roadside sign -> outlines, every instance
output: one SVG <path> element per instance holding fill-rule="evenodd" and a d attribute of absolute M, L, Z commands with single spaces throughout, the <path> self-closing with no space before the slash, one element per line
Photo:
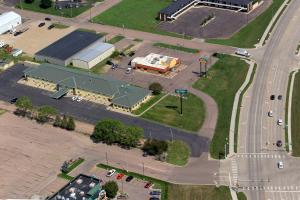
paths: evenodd
<path fill-rule="evenodd" d="M 175 89 L 175 93 L 182 95 L 189 93 L 188 92 L 188 90 L 184 89 Z"/>

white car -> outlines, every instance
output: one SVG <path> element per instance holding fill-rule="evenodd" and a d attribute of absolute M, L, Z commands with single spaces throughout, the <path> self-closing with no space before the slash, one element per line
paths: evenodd
<path fill-rule="evenodd" d="M 82 97 L 79 97 L 78 95 L 77 99 L 77 103 L 78 102 L 82 101 Z"/>
<path fill-rule="evenodd" d="M 236 50 L 235 53 L 236 54 L 241 56 L 250 57 L 251 55 L 244 49 L 240 49 L 240 48 Z"/>
<path fill-rule="evenodd" d="M 13 49 L 11 53 L 13 56 L 14 57 L 16 57 L 23 53 L 24 52 L 20 49 Z"/>
<path fill-rule="evenodd" d="M 0 41 L 0 48 L 1 48 L 5 45 L 4 41 Z"/>
<path fill-rule="evenodd" d="M 283 169 L 284 167 L 283 161 L 279 161 L 277 164 L 279 169 Z"/>
<path fill-rule="evenodd" d="M 268 113 L 269 118 L 270 117 L 273 117 L 273 113 L 271 109 Z"/>
<path fill-rule="evenodd" d="M 77 96 L 73 96 L 72 99 L 74 101 L 78 100 L 77 99 Z"/>
<path fill-rule="evenodd" d="M 281 125 L 282 127 L 283 123 L 282 119 L 278 119 L 277 123 L 280 127 Z"/>
<path fill-rule="evenodd" d="M 114 176 L 112 175 L 117 171 L 115 169 L 111 169 L 111 171 L 110 169 L 106 175 L 108 177 Z"/>

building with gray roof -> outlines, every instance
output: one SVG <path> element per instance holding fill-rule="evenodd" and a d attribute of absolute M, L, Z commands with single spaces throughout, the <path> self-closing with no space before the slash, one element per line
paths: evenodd
<path fill-rule="evenodd" d="M 101 41 L 101 36 L 95 33 L 77 30 L 76 30 L 67 35 L 48 46 L 36 53 L 35 58 L 37 61 L 44 62 L 65 66 L 71 64 L 72 60 L 72 59 L 75 55 L 88 47 L 98 41 Z"/>
<path fill-rule="evenodd" d="M 111 106 L 122 109 L 127 111 L 131 111 L 136 108 L 151 94 L 150 90 L 135 86 L 123 81 L 116 80 L 108 76 L 98 75 L 66 67 L 46 63 L 34 68 L 29 68 L 24 71 L 24 75 L 25 79 L 31 78 L 41 80 L 52 83 L 56 84 L 57 91 L 50 96 L 53 98 L 59 99 L 60 98 L 71 90 L 74 95 L 78 95 L 79 90 L 94 94 L 100 95 L 106 98 L 108 102 L 110 102 Z"/>
<path fill-rule="evenodd" d="M 72 58 L 72 62 L 73 66 L 86 69 L 89 69 L 93 67 L 110 56 L 112 55 L 115 50 L 115 49 L 114 45 L 108 43 L 104 43 L 100 41 L 97 41 L 77 54 Z"/>

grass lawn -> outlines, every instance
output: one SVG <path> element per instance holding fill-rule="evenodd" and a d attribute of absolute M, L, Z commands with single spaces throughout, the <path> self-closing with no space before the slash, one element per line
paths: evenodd
<path fill-rule="evenodd" d="M 246 77 L 248 70 L 248 64 L 244 61 L 237 57 L 226 55 L 218 54 L 219 60 L 209 69 L 208 74 L 208 78 L 202 78 L 194 83 L 193 87 L 202 91 L 213 97 L 217 104 L 219 110 L 217 123 L 215 133 L 212 140 L 210 147 L 210 153 L 213 158 L 224 158 L 224 146 L 226 142 L 225 138 L 228 138 L 229 134 L 230 123 L 233 104 L 235 94 L 243 83 Z"/>
<path fill-rule="evenodd" d="M 104 24 L 131 29 L 159 34 L 173 36 L 178 37 L 182 37 L 181 35 L 160 30 L 157 27 L 160 21 L 156 19 L 158 12 L 162 9 L 169 5 L 173 0 L 122 0 L 121 2 L 104 12 L 97 16 L 93 18 L 93 22 L 97 23 Z"/>
<path fill-rule="evenodd" d="M 166 94 L 162 93 L 161 94 L 152 96 L 151 99 L 150 99 L 146 102 L 141 104 L 141 105 L 138 109 L 133 111 L 133 114 L 139 115 L 140 114 L 143 112 L 156 102 Z"/>
<path fill-rule="evenodd" d="M 300 73 L 298 72 L 295 76 L 293 92 L 292 99 L 292 105 L 291 112 L 292 110 L 291 117 L 291 124 L 292 144 L 292 152 L 293 156 L 300 157 L 300 133 L 299 135 L 300 129 L 300 125 L 299 121 L 300 117 Z"/>
<path fill-rule="evenodd" d="M 237 194 L 238 200 L 247 200 L 247 198 L 245 194 L 246 193 L 240 192 L 238 193 Z"/>
<path fill-rule="evenodd" d="M 231 200 L 231 195 L 228 187 L 225 186 L 221 186 L 218 188 L 214 186 L 198 186 L 180 185 L 170 184 L 169 187 L 169 197 L 170 199 L 183 200 Z"/>
<path fill-rule="evenodd" d="M 233 46 L 245 48 L 250 48 L 254 47 L 255 44 L 258 43 L 272 18 L 280 7 L 284 1 L 282 0 L 273 0 L 273 2 L 271 6 L 264 12 L 252 21 L 238 32 L 228 39 L 211 39 L 205 40 L 208 42 L 218 44 Z"/>
<path fill-rule="evenodd" d="M 205 108 L 203 103 L 201 99 L 192 94 L 188 94 L 184 100 L 183 98 L 183 115 L 180 115 L 180 98 L 176 96 L 172 96 L 170 95 L 166 97 L 157 104 L 142 115 L 141 117 L 144 118 L 155 121 L 172 126 L 191 131 L 197 131 L 201 126 L 204 120 L 205 116 Z"/>
<path fill-rule="evenodd" d="M 108 41 L 107 42 L 107 43 L 114 44 L 120 41 L 125 38 L 125 37 L 121 35 L 118 35 L 114 37 Z"/>
<path fill-rule="evenodd" d="M 187 164 L 190 153 L 190 150 L 188 145 L 184 142 L 179 140 L 176 140 L 172 142 L 168 142 L 167 160 L 166 161 L 171 164 L 182 166 L 183 166 L 186 164 Z"/>
<path fill-rule="evenodd" d="M 179 51 L 181 51 L 189 53 L 199 53 L 199 50 L 197 49 L 187 48 L 182 46 L 178 46 L 162 43 L 154 43 L 153 46 L 165 48 L 169 49 L 173 49 Z"/>
<path fill-rule="evenodd" d="M 98 1 L 96 0 L 88 0 L 88 2 L 89 2 L 87 6 L 83 6 L 78 8 L 69 9 L 71 8 L 64 8 L 61 10 L 56 9 L 54 8 L 54 4 L 53 2 L 52 7 L 45 9 L 41 8 L 40 5 L 41 0 L 35 0 L 33 3 L 29 4 L 24 2 L 24 0 L 22 0 L 22 3 L 17 4 L 16 7 L 19 8 L 27 10 L 49 14 L 54 15 L 66 17 L 70 18 L 71 17 L 75 17 L 82 13 L 91 7 L 90 3 L 93 3 Z M 102 0 L 97 0 L 100 1 L 104 1 Z"/>
<path fill-rule="evenodd" d="M 69 181 L 74 179 L 74 177 L 70 176 L 69 175 L 64 173 L 61 173 L 57 175 L 59 177 L 65 179 Z"/>

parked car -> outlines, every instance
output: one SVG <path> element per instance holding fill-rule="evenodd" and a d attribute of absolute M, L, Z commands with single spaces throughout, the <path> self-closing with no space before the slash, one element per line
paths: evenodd
<path fill-rule="evenodd" d="M 45 22 L 41 22 L 38 26 L 39 27 L 43 27 L 45 24 Z"/>
<path fill-rule="evenodd" d="M 157 197 L 150 197 L 149 200 L 161 200 Z"/>
<path fill-rule="evenodd" d="M 11 105 L 12 104 L 17 103 L 15 102 L 19 99 L 18 98 L 14 98 L 10 100 Z"/>
<path fill-rule="evenodd" d="M 135 178 L 133 176 L 129 176 L 126 178 L 126 182 L 129 182 L 133 180 Z"/>
<path fill-rule="evenodd" d="M 51 18 L 47 17 L 44 19 L 47 21 L 51 21 Z"/>
<path fill-rule="evenodd" d="M 14 36 L 17 36 L 23 33 L 19 31 L 17 32 L 16 33 L 15 31 Z"/>
<path fill-rule="evenodd" d="M 110 169 L 112 170 L 109 170 L 106 176 L 109 177 L 113 176 L 113 174 L 117 171 L 114 169 Z"/>
<path fill-rule="evenodd" d="M 283 120 L 282 119 L 278 119 L 277 124 L 280 126 L 284 125 L 283 124 Z"/>
<path fill-rule="evenodd" d="M 7 44 L 5 44 L 2 48 L 6 49 L 7 48 L 10 46 Z"/>
<path fill-rule="evenodd" d="M 160 195 L 162 193 L 160 191 L 154 190 L 155 191 L 151 191 L 150 194 L 151 195 Z"/>
<path fill-rule="evenodd" d="M 119 180 L 121 180 L 124 176 L 124 174 L 120 173 L 118 174 L 116 179 Z"/>
<path fill-rule="evenodd" d="M 278 100 L 282 100 L 282 95 L 278 95 Z"/>
<path fill-rule="evenodd" d="M 273 113 L 271 109 L 268 113 L 269 118 L 270 117 L 273 117 Z"/>
<path fill-rule="evenodd" d="M 145 186 L 143 187 L 145 188 L 149 188 L 154 184 L 151 182 L 147 182 Z"/>
<path fill-rule="evenodd" d="M 4 41 L 0 41 L 0 48 L 4 47 L 5 44 Z"/>
<path fill-rule="evenodd" d="M 279 161 L 277 164 L 279 169 L 283 169 L 284 167 L 283 161 Z"/>
<path fill-rule="evenodd" d="M 55 27 L 52 23 L 48 28 L 48 30 L 50 30 L 54 28 Z"/>
<path fill-rule="evenodd" d="M 280 140 L 279 139 L 276 143 L 277 148 L 278 147 L 281 147 L 282 145 L 282 141 Z"/>
<path fill-rule="evenodd" d="M 130 67 L 129 66 L 126 70 L 126 74 L 130 74 L 132 72 L 132 68 Z"/>
<path fill-rule="evenodd" d="M 110 65 L 114 65 L 114 64 L 111 60 L 107 60 L 106 64 Z"/>
<path fill-rule="evenodd" d="M 143 157 L 147 157 L 148 155 L 147 151 L 146 153 L 145 151 L 143 154 Z"/>
<path fill-rule="evenodd" d="M 13 57 L 16 57 L 23 53 L 24 52 L 20 49 L 13 49 L 11 53 Z"/>
<path fill-rule="evenodd" d="M 271 95 L 270 98 L 272 100 L 276 99 L 275 98 L 275 95 Z"/>

